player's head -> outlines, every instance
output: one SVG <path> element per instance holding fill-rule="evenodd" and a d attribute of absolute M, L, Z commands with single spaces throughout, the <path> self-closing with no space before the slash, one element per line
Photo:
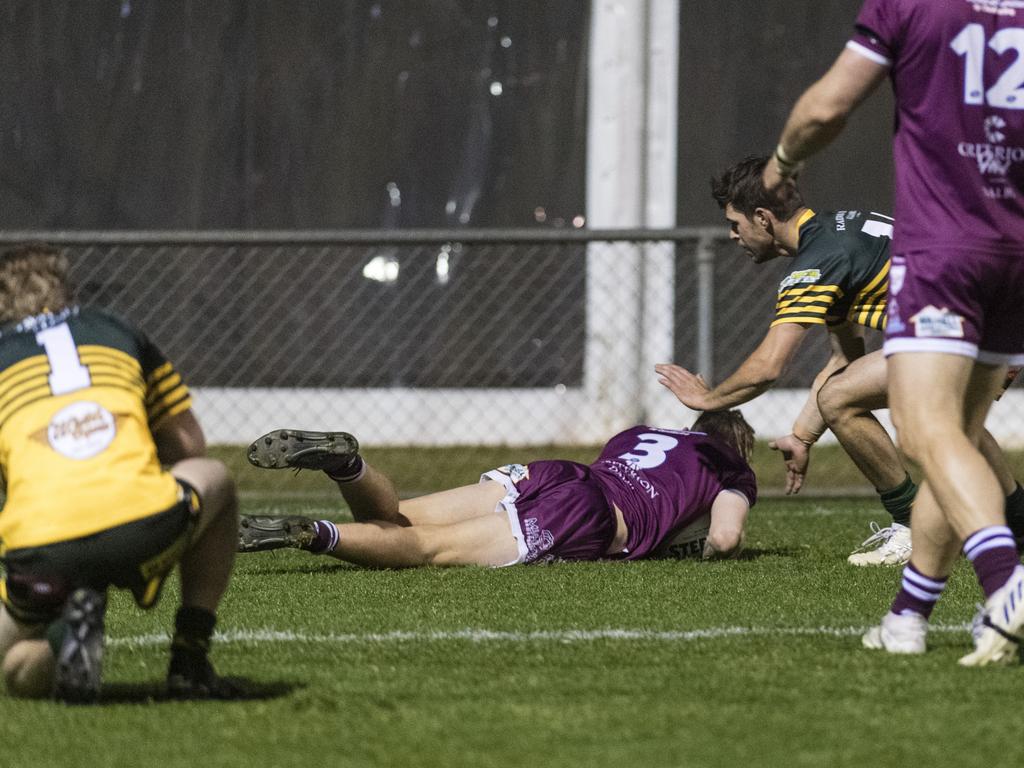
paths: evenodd
<path fill-rule="evenodd" d="M 753 452 L 755 431 L 746 421 L 739 410 L 729 410 L 727 411 L 704 411 L 694 423 L 691 429 L 695 431 L 703 432 L 718 438 L 738 452 L 749 463 Z"/>
<path fill-rule="evenodd" d="M 785 253 L 776 240 L 774 231 L 778 223 L 788 221 L 804 206 L 802 198 L 795 184 L 785 184 L 770 193 L 763 184 L 762 178 L 769 156 L 749 156 L 711 179 L 712 195 L 722 209 L 730 226 L 730 237 L 744 249 L 755 263 L 762 263 Z"/>
<path fill-rule="evenodd" d="M 0 323 L 8 323 L 48 311 L 55 312 L 65 308 L 73 299 L 68 280 L 68 261 L 60 251 L 44 244 L 29 244 L 10 249 L 0 254 Z"/>

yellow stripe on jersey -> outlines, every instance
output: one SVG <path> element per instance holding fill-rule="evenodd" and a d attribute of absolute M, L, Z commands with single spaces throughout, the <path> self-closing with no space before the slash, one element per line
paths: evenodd
<path fill-rule="evenodd" d="M 174 374 L 174 370 L 173 366 L 169 361 L 154 370 L 147 376 L 146 381 L 148 387 L 152 387 L 161 380 L 170 375 Z"/>
<path fill-rule="evenodd" d="M 181 376 L 177 373 L 172 371 L 170 375 L 156 382 L 150 381 L 148 387 L 148 391 L 145 399 L 147 407 L 151 407 L 166 398 L 171 397 L 171 393 L 182 385 Z"/>
<path fill-rule="evenodd" d="M 45 355 L 39 355 L 27 358 L 9 367 L 0 374 L 0 397 L 2 397 L 3 389 L 13 380 L 23 374 L 27 376 L 40 373 L 49 374 L 49 364 Z"/>
<path fill-rule="evenodd" d="M 770 327 L 787 323 L 822 324 L 826 323 L 824 315 L 802 314 L 796 314 L 776 317 L 771 324 Z"/>
<path fill-rule="evenodd" d="M 792 287 L 784 290 L 779 293 L 779 299 L 799 296 L 809 292 L 819 293 L 820 292 L 826 292 L 834 294 L 836 298 L 841 298 L 844 294 L 840 286 L 836 285 L 818 284 L 809 284 L 801 287 Z"/>
<path fill-rule="evenodd" d="M 181 394 L 179 399 L 169 402 L 165 401 L 164 406 L 160 409 L 151 410 L 148 414 L 149 424 L 150 430 L 155 432 L 171 417 L 187 410 L 191 407 L 192 403 L 190 395 L 184 384 L 180 389 Z"/>
<path fill-rule="evenodd" d="M 887 261 L 879 271 L 859 293 L 852 304 L 847 316 L 852 321 L 867 327 L 880 330 L 884 328 L 886 303 L 888 288 L 889 261 Z"/>

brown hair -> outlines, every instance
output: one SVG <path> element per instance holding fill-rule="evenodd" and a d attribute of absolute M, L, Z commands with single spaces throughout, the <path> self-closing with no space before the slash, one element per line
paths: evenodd
<path fill-rule="evenodd" d="M 711 179 L 712 195 L 723 211 L 729 203 L 734 209 L 748 218 L 752 217 L 757 208 L 765 208 L 781 221 L 789 220 L 804 204 L 802 197 L 795 183 L 786 183 L 770 194 L 761 180 L 770 157 L 766 156 L 749 156 L 724 171 L 718 176 Z"/>
<path fill-rule="evenodd" d="M 755 431 L 746 421 L 740 411 L 735 409 L 726 411 L 707 411 L 701 414 L 690 429 L 694 431 L 704 432 L 721 440 L 737 451 L 745 461 L 749 462 L 753 452 Z"/>
<path fill-rule="evenodd" d="M 65 308 L 72 300 L 72 291 L 68 282 L 68 261 L 61 251 L 42 243 L 33 243 L 10 249 L 0 255 L 0 323 L 8 323 L 47 311 L 56 312 Z"/>

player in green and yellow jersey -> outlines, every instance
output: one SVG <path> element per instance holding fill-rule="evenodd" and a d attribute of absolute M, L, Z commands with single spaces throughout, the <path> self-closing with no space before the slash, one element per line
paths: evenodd
<path fill-rule="evenodd" d="M 815 212 L 805 205 L 794 183 L 769 194 L 761 181 L 768 157 L 748 157 L 713 180 L 713 194 L 731 225 L 731 236 L 756 264 L 784 256 L 794 259 L 778 290 L 775 316 L 762 343 L 733 374 L 711 389 L 699 377 L 672 363 L 656 366 L 662 381 L 684 405 L 697 410 L 721 410 L 735 407 L 768 390 L 785 369 L 812 326 L 826 326 L 832 354 L 814 380 L 809 397 L 795 421 L 790 434 L 770 444 L 783 453 L 787 469 L 787 493 L 799 492 L 808 468 L 811 447 L 828 427 L 876 490 L 894 522 L 883 529 L 872 523 L 874 533 L 848 559 L 854 565 L 899 565 L 909 560 L 911 549 L 909 519 L 917 488 L 908 474 L 894 443 L 871 411 L 887 407 L 887 367 L 881 351 L 865 354 L 864 328 L 885 329 L 893 219 L 884 215 L 859 211 Z M 1024 535 L 1024 494 L 994 439 L 986 431 L 981 447 L 1006 493 L 1008 521 L 1016 536 Z"/>
<path fill-rule="evenodd" d="M 0 586 L 0 656 L 9 693 L 27 697 L 53 696 L 70 702 L 93 701 L 99 692 L 107 588 L 129 588 L 141 608 L 153 607 L 169 571 L 179 562 L 183 602 L 177 614 L 167 681 L 170 694 L 185 697 L 230 695 L 232 687 L 215 674 L 207 658 L 216 609 L 229 581 L 236 539 L 237 503 L 233 481 L 222 463 L 205 457 L 205 439 L 191 408 L 189 391 L 174 368 L 144 334 L 112 315 L 75 304 L 67 280 L 67 261 L 58 251 L 43 245 L 29 245 L 0 254 L 0 467 L 6 487 L 6 501 L 0 513 L 0 554 L 7 574 Z"/>

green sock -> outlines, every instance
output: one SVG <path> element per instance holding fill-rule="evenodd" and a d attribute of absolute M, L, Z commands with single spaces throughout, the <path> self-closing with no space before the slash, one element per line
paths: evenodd
<path fill-rule="evenodd" d="M 900 485 L 890 490 L 879 492 L 882 505 L 891 516 L 894 522 L 909 527 L 912 505 L 917 492 L 917 486 L 908 474 Z"/>
<path fill-rule="evenodd" d="M 1008 526 L 1016 539 L 1021 540 L 1024 536 L 1024 488 L 1018 483 L 1014 491 L 1006 497 L 1006 502 L 1005 509 Z"/>

